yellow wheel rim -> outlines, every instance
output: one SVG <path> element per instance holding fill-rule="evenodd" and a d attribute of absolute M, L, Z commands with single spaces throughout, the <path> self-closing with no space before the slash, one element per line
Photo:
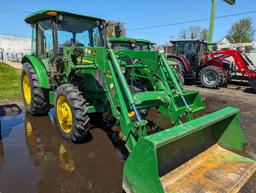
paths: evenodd
<path fill-rule="evenodd" d="M 60 125 L 62 130 L 66 133 L 70 133 L 72 129 L 72 112 L 70 107 L 65 97 L 64 96 L 60 96 L 57 100 L 57 105 L 56 109 L 57 111 L 57 115 L 58 121 Z"/>
<path fill-rule="evenodd" d="M 29 78 L 27 74 L 24 74 L 23 79 L 23 92 L 25 100 L 25 102 L 29 105 L 31 102 L 32 95 L 31 94 L 31 88 Z"/>

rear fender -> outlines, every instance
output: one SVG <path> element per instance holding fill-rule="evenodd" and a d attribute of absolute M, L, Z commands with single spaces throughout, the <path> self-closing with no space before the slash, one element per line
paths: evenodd
<path fill-rule="evenodd" d="M 183 65 L 184 64 L 186 72 L 189 72 L 190 70 L 190 63 L 184 56 L 180 55 L 178 57 L 181 62 L 182 60 Z"/>
<path fill-rule="evenodd" d="M 26 63 L 24 62 L 30 62 L 33 67 L 37 75 L 40 87 L 43 88 L 48 89 L 50 88 L 48 79 L 47 72 L 41 60 L 35 56 L 31 55 L 27 55 L 22 58 L 22 64 Z"/>
<path fill-rule="evenodd" d="M 180 55 L 179 56 L 171 55 L 167 57 L 170 58 L 174 58 L 178 60 L 184 65 L 186 73 L 187 71 L 188 73 L 190 69 L 189 65 L 190 67 L 189 61 L 184 57 Z"/>
<path fill-rule="evenodd" d="M 214 66 L 218 68 L 219 68 L 219 70 L 223 73 L 225 73 L 226 69 L 225 69 L 221 60 L 209 60 L 207 61 L 206 61 L 203 67 L 208 66 Z"/>

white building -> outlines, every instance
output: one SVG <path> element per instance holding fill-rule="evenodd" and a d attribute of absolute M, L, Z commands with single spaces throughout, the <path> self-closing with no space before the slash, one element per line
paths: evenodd
<path fill-rule="evenodd" d="M 232 45 L 226 37 L 223 37 L 218 43 L 218 45 L 217 43 L 218 48 L 222 49 L 223 48 L 230 48 L 232 49 L 239 48 L 241 49 L 246 52 L 244 53 L 251 59 L 254 64 L 256 64 L 256 49 L 255 44 L 256 46 L 255 42 L 249 43 L 233 43 Z M 250 49 L 246 51 L 245 47 L 250 47 Z"/>
<path fill-rule="evenodd" d="M 0 52 L 3 53 L 4 59 L 5 60 L 19 60 L 18 57 L 19 59 L 22 55 L 30 53 L 31 49 L 31 42 L 30 38 L 18 37 L 12 36 L 0 35 Z"/>
<path fill-rule="evenodd" d="M 229 40 L 225 37 L 227 36 L 224 36 L 218 43 L 218 45 L 225 45 L 230 44 Z"/>

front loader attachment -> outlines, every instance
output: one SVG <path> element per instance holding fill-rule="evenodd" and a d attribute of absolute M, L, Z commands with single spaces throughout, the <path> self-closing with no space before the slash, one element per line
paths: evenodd
<path fill-rule="evenodd" d="M 123 179 L 123 187 L 126 192 L 139 193 L 170 193 L 215 192 L 237 192 L 254 172 L 256 169 L 256 164 L 255 157 L 250 153 L 246 138 L 240 127 L 240 118 L 239 109 L 231 107 L 226 108 L 178 126 L 145 137 L 139 141 L 125 163 Z"/>

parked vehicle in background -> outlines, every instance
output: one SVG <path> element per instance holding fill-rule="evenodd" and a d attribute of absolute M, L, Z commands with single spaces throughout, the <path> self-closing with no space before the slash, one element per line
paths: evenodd
<path fill-rule="evenodd" d="M 150 41 L 145 39 L 134 38 L 124 37 L 114 37 L 109 39 L 110 45 L 110 46 L 112 49 L 125 50 L 135 50 L 150 51 L 154 51 L 154 47 L 152 46 L 155 44 Z"/>
<path fill-rule="evenodd" d="M 216 88 L 222 85 L 226 84 L 232 79 L 232 75 L 237 72 L 241 73 L 243 76 L 247 77 L 249 84 L 256 90 L 256 78 L 255 65 L 247 56 L 244 52 L 240 50 L 228 49 L 217 49 L 213 51 L 208 51 L 208 43 L 198 40 L 177 40 L 175 41 L 171 41 L 172 45 L 172 53 L 167 56 L 169 60 L 176 60 L 178 68 L 178 73 L 183 77 L 185 81 L 190 83 L 192 82 L 199 81 L 204 87 L 211 88 Z M 233 62 L 231 62 L 231 57 L 232 59 Z"/>

